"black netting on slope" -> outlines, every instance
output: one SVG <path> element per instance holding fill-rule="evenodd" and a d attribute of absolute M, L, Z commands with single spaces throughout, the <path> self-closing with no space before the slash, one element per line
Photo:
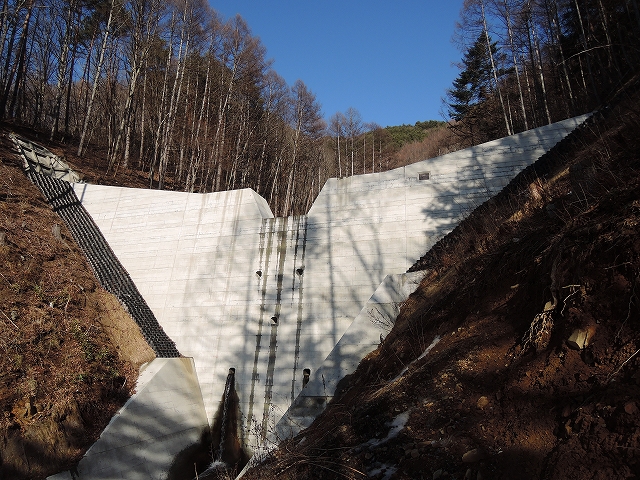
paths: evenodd
<path fill-rule="evenodd" d="M 28 170 L 27 175 L 34 184 L 38 186 L 53 209 L 66 223 L 75 240 L 81 248 L 101 285 L 109 292 L 116 296 L 139 326 L 145 339 L 159 357 L 176 357 L 180 356 L 174 342 L 167 336 L 143 298 L 127 272 L 115 255 L 91 217 L 80 202 L 70 183 Z"/>

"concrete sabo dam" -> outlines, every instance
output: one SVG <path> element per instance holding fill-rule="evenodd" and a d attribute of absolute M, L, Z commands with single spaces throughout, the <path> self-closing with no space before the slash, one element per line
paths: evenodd
<path fill-rule="evenodd" d="M 265 200 L 251 189 L 203 194 L 123 188 L 75 183 L 72 187 L 166 333 L 184 359 L 156 359 L 143 373 L 136 395 L 123 408 L 78 466 L 80 478 L 164 478 L 174 455 L 198 439 L 199 428 L 210 423 L 221 402 L 229 369 L 235 368 L 235 384 L 240 406 L 240 438 L 252 450 L 307 425 L 333 394 L 338 380 L 355 369 L 360 359 L 380 342 L 381 325 L 396 318 L 398 303 L 408 297 L 422 277 L 418 274 L 402 274 L 467 214 L 499 190 L 586 119 L 578 117 L 389 171 L 328 180 L 306 216 L 274 218 Z M 153 428 L 144 423 L 147 416 L 158 425 Z M 153 376 L 163 371 L 168 372 L 161 380 Z M 69 472 L 51 478 L 70 478 Z"/>

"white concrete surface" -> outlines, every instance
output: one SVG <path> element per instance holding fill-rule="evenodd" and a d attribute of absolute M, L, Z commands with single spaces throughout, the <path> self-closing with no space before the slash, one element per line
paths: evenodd
<path fill-rule="evenodd" d="M 274 219 L 265 200 L 250 189 L 206 194 L 195 194 L 76 184 L 74 190 L 131 276 L 167 334 L 174 340 L 181 354 L 194 358 L 209 420 L 213 416 L 223 392 L 228 368 L 235 368 L 246 442 L 254 446 L 261 442 L 265 432 L 274 432 L 276 424 L 302 389 L 302 370 L 309 367 L 314 372 L 322 363 L 387 274 L 403 273 L 470 211 L 500 189 L 584 120 L 583 116 L 394 170 L 328 181 L 306 216 Z M 429 172 L 429 180 L 419 180 L 419 174 Z"/>
<path fill-rule="evenodd" d="M 310 425 L 313 421 L 325 408 L 327 404 L 333 397 L 341 380 L 355 372 L 362 358 L 377 348 L 383 338 L 389 333 L 399 313 L 402 303 L 414 292 L 424 276 L 424 272 L 415 272 L 411 273 L 390 275 L 385 278 L 324 361 L 312 374 L 309 382 L 301 391 L 287 411 L 277 423 L 273 439 L 275 443 L 295 435 Z M 341 387 L 348 388 L 348 384 Z"/>
<path fill-rule="evenodd" d="M 51 480 L 89 479 L 94 480 L 120 480 L 125 479 L 164 480 L 175 457 L 178 453 L 198 442 L 204 429 L 209 426 L 193 361 L 189 358 L 164 358 L 151 361 L 141 374 L 137 384 L 137 391 L 113 418 L 98 440 L 88 450 L 73 473 L 68 471 L 47 477 Z"/>

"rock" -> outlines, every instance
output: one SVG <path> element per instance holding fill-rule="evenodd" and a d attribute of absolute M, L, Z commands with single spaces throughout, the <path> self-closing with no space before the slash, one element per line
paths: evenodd
<path fill-rule="evenodd" d="M 638 409 L 637 404 L 633 401 L 629 401 L 624 405 L 624 409 L 627 414 L 632 415 L 638 413 Z"/>
<path fill-rule="evenodd" d="M 568 437 L 572 435 L 572 428 L 568 422 L 566 425 L 565 423 L 564 430 L 565 436 Z"/>
<path fill-rule="evenodd" d="M 52 233 L 55 239 L 61 241 L 63 240 L 61 234 L 61 229 L 60 225 L 56 223 L 56 224 L 53 225 L 52 229 Z"/>
<path fill-rule="evenodd" d="M 595 333 L 595 325 L 589 325 L 588 327 L 575 329 L 567 341 L 567 344 L 572 348 L 579 350 L 581 350 L 588 346 Z"/>
<path fill-rule="evenodd" d="M 571 413 L 571 409 L 570 405 L 566 405 L 563 409 L 561 415 L 564 419 L 565 418 L 569 417 Z"/>
<path fill-rule="evenodd" d="M 417 458 L 421 455 L 420 454 L 418 449 L 412 449 L 410 453 L 411 458 Z"/>
<path fill-rule="evenodd" d="M 487 397 L 486 396 L 482 396 L 478 399 L 477 404 L 477 408 L 482 409 L 488 405 L 489 403 L 489 401 Z"/>
<path fill-rule="evenodd" d="M 433 474 L 433 480 L 436 480 L 442 478 L 444 473 L 442 469 L 437 469 Z"/>
<path fill-rule="evenodd" d="M 484 459 L 486 454 L 481 450 L 476 448 L 468 451 L 462 456 L 462 462 L 467 464 L 472 463 L 476 463 Z"/>
<path fill-rule="evenodd" d="M 466 472 L 464 478 L 464 480 L 471 480 L 472 478 L 473 472 L 469 467 Z"/>

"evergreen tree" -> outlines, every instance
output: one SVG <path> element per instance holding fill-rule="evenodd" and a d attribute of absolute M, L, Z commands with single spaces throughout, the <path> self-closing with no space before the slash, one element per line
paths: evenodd
<path fill-rule="evenodd" d="M 492 70 L 487 45 L 491 44 L 491 51 L 494 57 L 497 51 L 496 43 L 487 40 L 484 30 L 475 42 L 466 52 L 462 61 L 463 69 L 453 83 L 453 88 L 447 90 L 447 98 L 446 102 L 448 116 L 455 121 L 471 120 L 477 115 L 478 107 L 487 100 L 491 87 Z"/>

